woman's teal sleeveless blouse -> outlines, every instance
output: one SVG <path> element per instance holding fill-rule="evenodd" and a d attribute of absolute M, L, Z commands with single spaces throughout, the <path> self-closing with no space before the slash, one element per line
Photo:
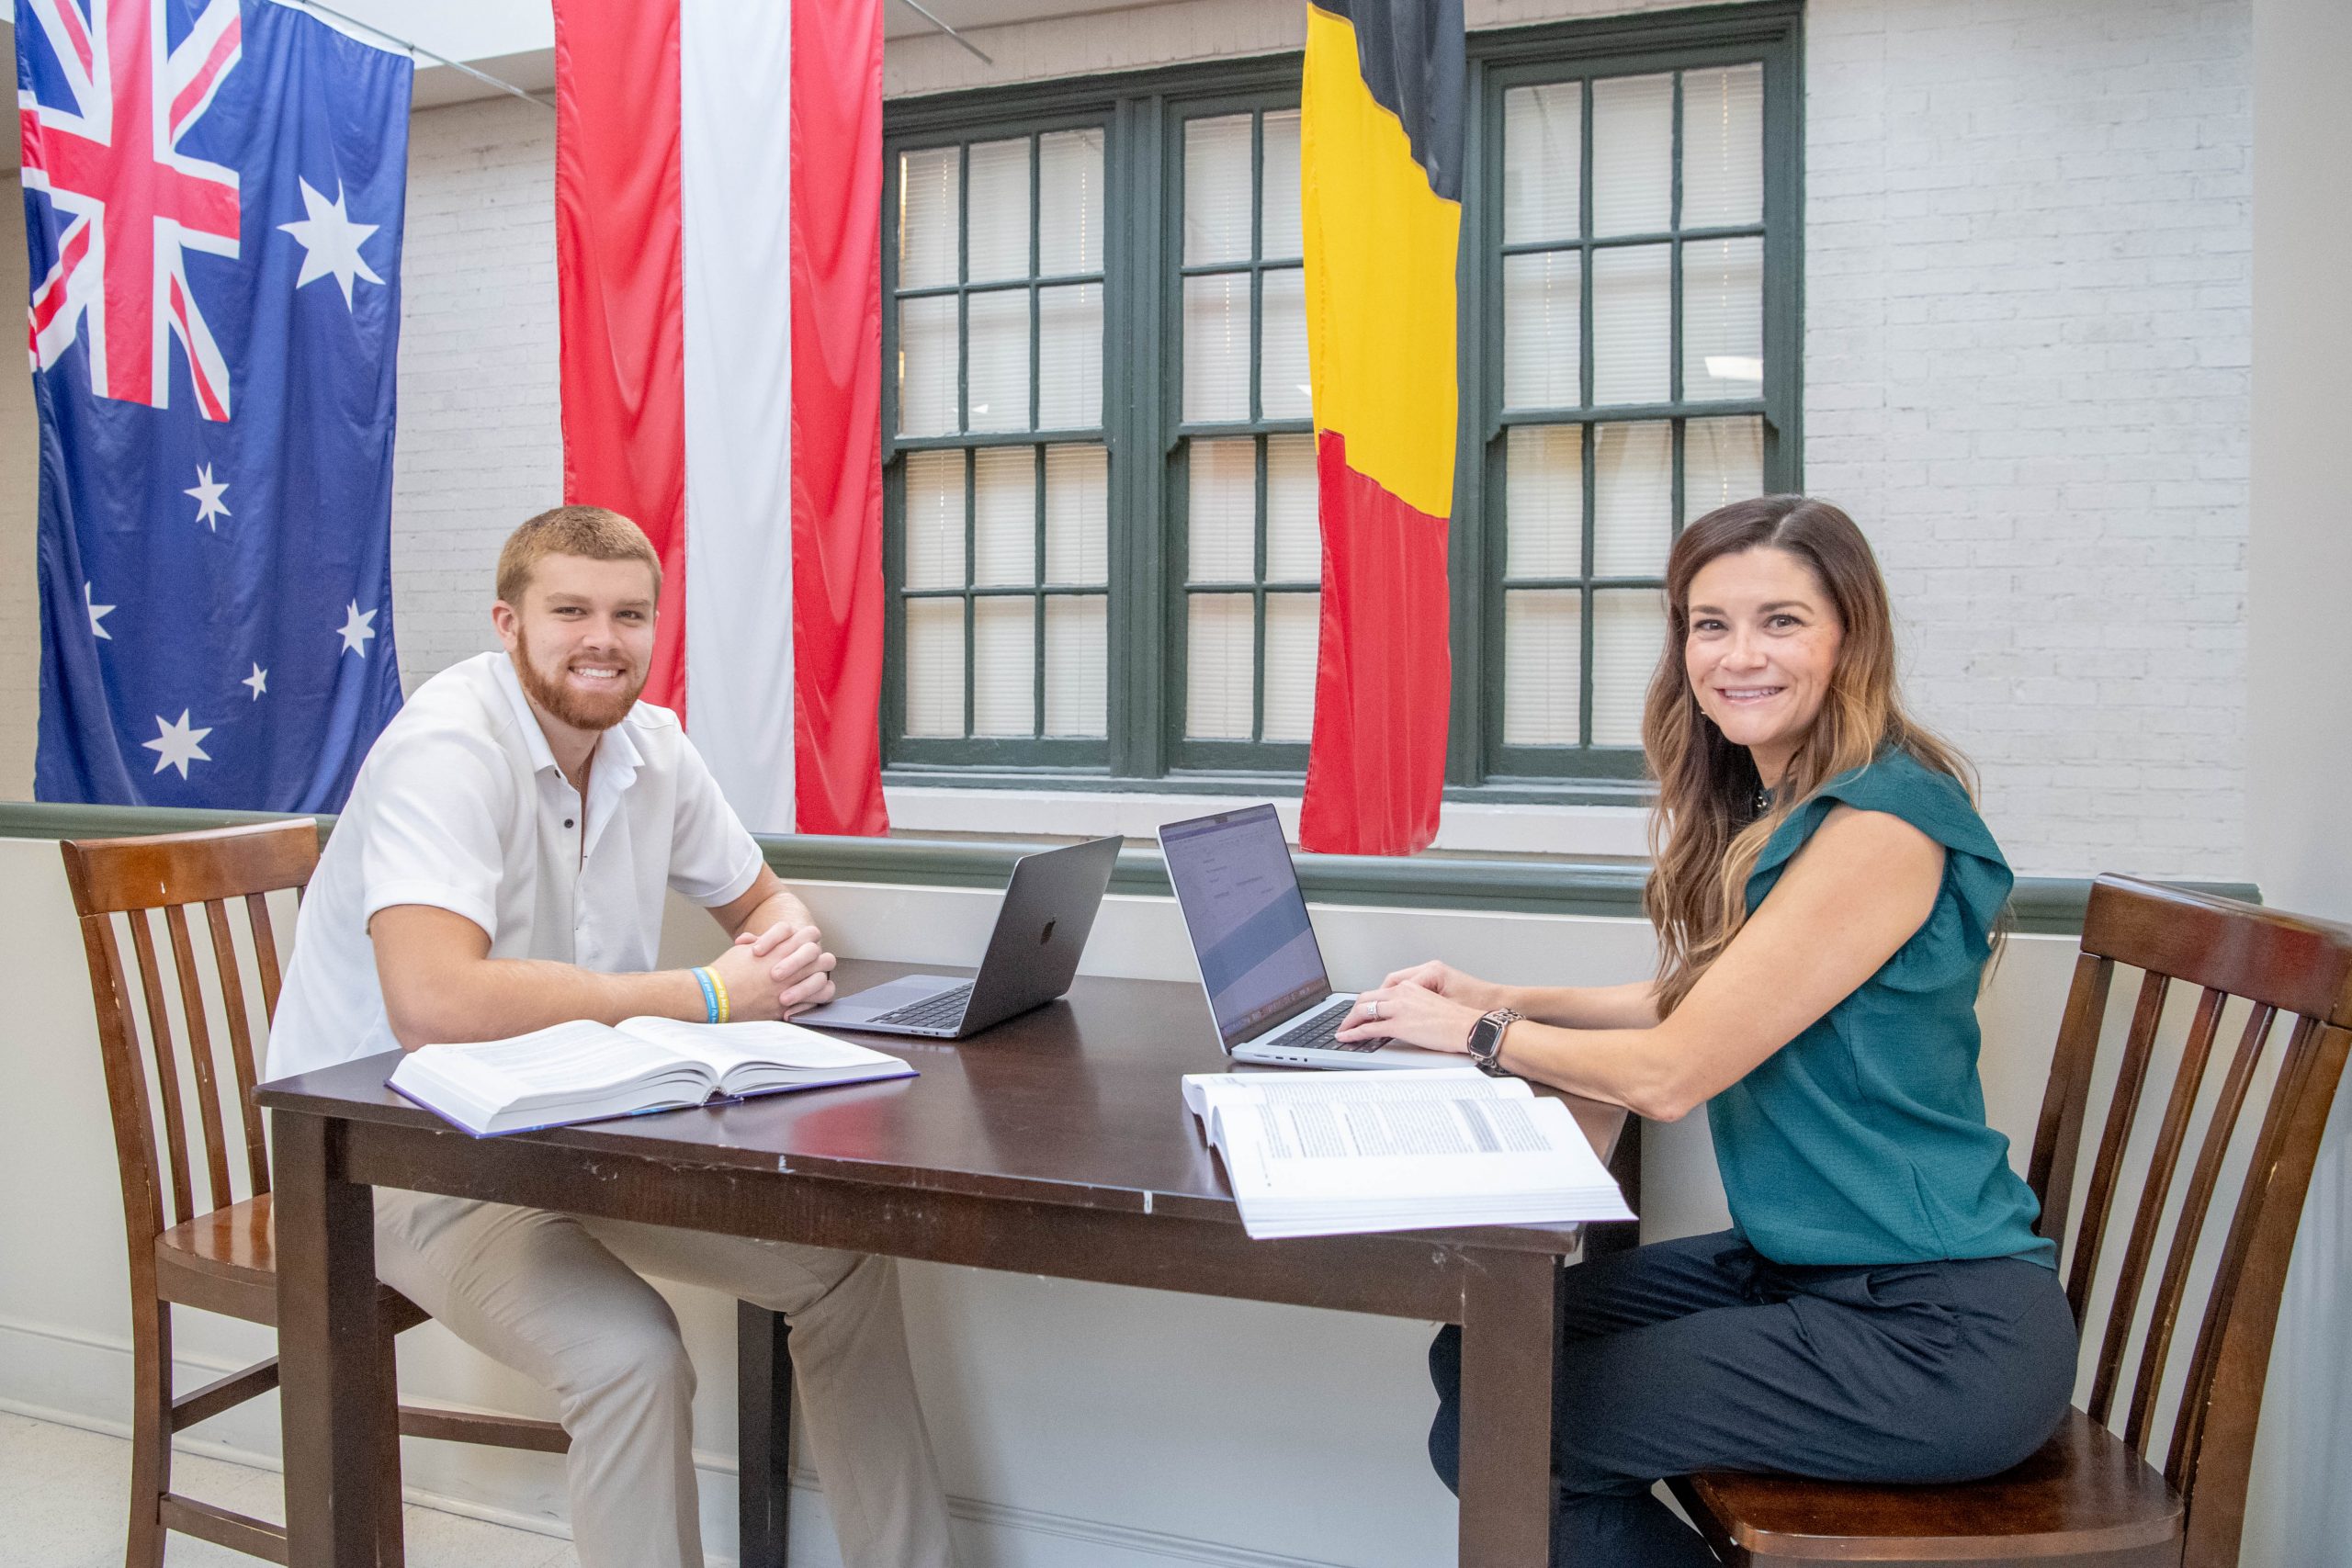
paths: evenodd
<path fill-rule="evenodd" d="M 1975 1004 L 1994 923 L 2014 883 L 2010 869 L 1960 784 L 1898 750 L 1833 779 L 1796 808 L 1768 840 L 1745 890 L 1752 914 L 1837 803 L 1900 817 L 1946 849 L 1941 887 L 1927 921 L 1877 972 L 1823 1017 L 1707 1104 L 1717 1160 L 1736 1226 L 1764 1257 L 1789 1265 L 1859 1265 L 2015 1256 L 2055 1268 L 2056 1247 L 2034 1235 L 2038 1202 L 2008 1162 L 2008 1139 L 1987 1126 L 1977 1065 L 1981 1043 Z"/>

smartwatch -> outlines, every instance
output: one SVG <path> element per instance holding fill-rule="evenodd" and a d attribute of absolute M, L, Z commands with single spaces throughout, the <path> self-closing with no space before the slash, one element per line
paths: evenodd
<path fill-rule="evenodd" d="M 1487 1075 L 1498 1077 L 1510 1076 L 1509 1071 L 1498 1062 L 1499 1054 L 1508 1027 L 1524 1016 L 1508 1009 L 1496 1009 L 1484 1014 L 1473 1024 L 1468 1038 L 1467 1050 L 1477 1067 Z"/>

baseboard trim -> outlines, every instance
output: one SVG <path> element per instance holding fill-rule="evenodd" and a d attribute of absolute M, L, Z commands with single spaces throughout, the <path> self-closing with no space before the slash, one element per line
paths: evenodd
<path fill-rule="evenodd" d="M 959 1496 L 948 1498 L 949 1516 L 967 1531 L 1000 1536 L 995 1550 L 975 1555 L 1017 1568 L 1025 1563 L 1102 1562 L 1108 1568 L 1141 1568 L 1151 1562 L 1198 1564 L 1205 1568 L 1345 1568 L 1331 1561 L 1275 1553 L 1196 1538 Z M 571 1539 L 567 1527 L 547 1517 L 404 1484 L 404 1503 L 560 1540 Z M 0 1315 L 0 1337 L 19 1336 L 120 1361 L 121 1387 L 129 1387 L 130 1348 L 126 1340 Z M 23 1398 L 14 1390 L 0 1386 L 0 1412 L 128 1440 L 130 1423 L 96 1413 Z M 182 1434 L 174 1439 L 176 1452 L 282 1475 L 282 1456 L 235 1443 Z M 740 1474 L 735 1455 L 696 1448 L 693 1457 L 699 1474 L 732 1491 Z M 829 1527 L 819 1540 L 812 1532 L 795 1532 L 794 1568 L 834 1564 Z M 792 1479 L 795 1512 L 805 1518 L 821 1513 L 825 1502 L 812 1471 L 797 1466 Z M 240 1363 L 211 1356 L 178 1355 L 175 1367 L 214 1376 L 236 1370 Z M 735 1568 L 735 1560 L 711 1553 L 711 1568 Z M 1069 1546 L 1087 1549 L 1083 1558 L 1071 1558 Z"/>

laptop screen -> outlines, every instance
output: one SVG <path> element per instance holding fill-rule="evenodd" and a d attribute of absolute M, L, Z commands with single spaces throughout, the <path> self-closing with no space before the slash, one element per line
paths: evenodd
<path fill-rule="evenodd" d="M 1249 1038 L 1267 1024 L 1331 993 L 1327 976 L 1275 810 L 1269 805 L 1163 826 L 1159 833 L 1168 871 L 1184 917 L 1219 1033 L 1227 1047 Z"/>

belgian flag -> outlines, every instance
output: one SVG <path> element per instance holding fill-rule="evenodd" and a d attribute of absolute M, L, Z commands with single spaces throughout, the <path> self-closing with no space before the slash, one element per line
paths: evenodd
<path fill-rule="evenodd" d="M 1464 121 L 1464 26 L 1462 0 L 1311 0 L 1304 72 L 1301 151 L 1306 312 L 1319 480 L 1323 570 L 1316 712 L 1301 822 L 1301 846 L 1319 852 L 1409 854 L 1430 844 L 1439 825 L 1451 694 L 1447 535 L 1453 490 L 1457 423 L 1456 288 Z"/>

